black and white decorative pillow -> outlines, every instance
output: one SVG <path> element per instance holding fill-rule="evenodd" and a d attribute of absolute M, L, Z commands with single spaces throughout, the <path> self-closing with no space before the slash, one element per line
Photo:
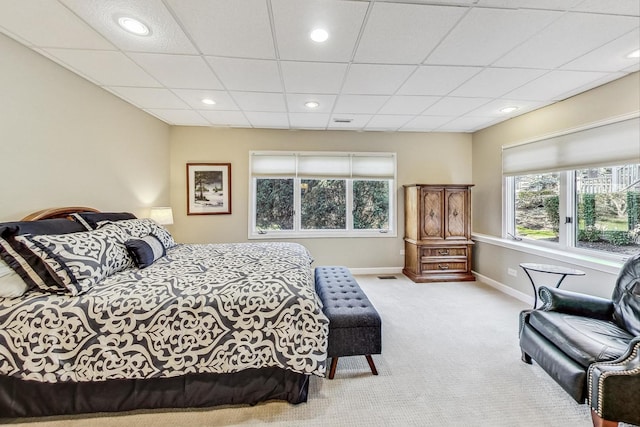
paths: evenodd
<path fill-rule="evenodd" d="M 13 298 L 21 296 L 28 290 L 28 285 L 7 263 L 0 259 L 0 298 Z"/>
<path fill-rule="evenodd" d="M 113 222 L 123 220 L 134 219 L 137 217 L 131 213 L 125 212 L 80 212 L 71 214 L 71 218 L 75 221 L 81 224 L 89 231 L 98 228 L 98 223 L 104 221 L 111 221 Z"/>
<path fill-rule="evenodd" d="M 142 218 L 140 219 L 133 219 L 114 222 L 104 221 L 97 224 L 101 227 L 106 224 L 112 224 L 118 227 L 131 237 L 140 238 L 150 235 L 156 236 L 162 243 L 166 250 L 175 246 L 176 244 L 172 236 L 166 228 L 152 220 L 147 218 Z"/>
<path fill-rule="evenodd" d="M 162 257 L 166 254 L 166 250 L 162 242 L 155 235 L 150 235 L 140 238 L 129 239 L 125 244 L 135 263 L 140 268 L 146 268 Z"/>
<path fill-rule="evenodd" d="M 111 225 L 107 225 L 97 230 L 59 235 L 31 235 L 17 236 L 16 239 L 25 245 L 46 263 L 51 273 L 55 275 L 60 286 L 58 291 L 70 293 L 76 295 L 83 293 L 95 284 L 112 274 L 133 266 L 133 261 L 123 243 L 130 238 L 119 228 Z"/>

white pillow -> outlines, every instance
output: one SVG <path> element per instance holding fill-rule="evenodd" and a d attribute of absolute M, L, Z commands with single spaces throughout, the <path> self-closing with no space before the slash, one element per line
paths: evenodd
<path fill-rule="evenodd" d="M 0 260 L 0 297 L 7 298 L 12 298 L 22 296 L 26 291 L 28 287 L 21 277 L 2 260 Z"/>

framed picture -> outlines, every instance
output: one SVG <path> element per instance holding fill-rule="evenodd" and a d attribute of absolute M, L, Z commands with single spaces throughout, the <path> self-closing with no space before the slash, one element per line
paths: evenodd
<path fill-rule="evenodd" d="M 231 163 L 187 163 L 187 215 L 231 214 Z"/>

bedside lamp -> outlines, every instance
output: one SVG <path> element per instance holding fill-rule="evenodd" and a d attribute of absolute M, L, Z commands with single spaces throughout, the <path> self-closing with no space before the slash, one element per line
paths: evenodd
<path fill-rule="evenodd" d="M 173 224 L 173 216 L 171 207 L 151 207 L 150 212 L 150 218 L 155 221 L 159 224 L 164 225 L 169 225 Z"/>

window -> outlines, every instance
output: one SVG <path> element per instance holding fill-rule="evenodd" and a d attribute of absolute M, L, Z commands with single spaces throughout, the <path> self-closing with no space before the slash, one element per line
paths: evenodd
<path fill-rule="evenodd" d="M 251 166 L 250 217 L 249 238 L 277 237 L 377 236 L 395 236 L 395 190 L 396 156 L 392 153 L 322 153 L 252 152 L 250 162 Z"/>
<path fill-rule="evenodd" d="M 570 251 L 590 251 L 600 257 L 614 257 L 623 258 L 636 253 L 640 250 L 640 144 L 640 121 L 636 118 L 590 128 L 581 131 L 503 148 L 503 170 L 505 177 L 505 235 L 539 245 L 548 245 Z"/>

